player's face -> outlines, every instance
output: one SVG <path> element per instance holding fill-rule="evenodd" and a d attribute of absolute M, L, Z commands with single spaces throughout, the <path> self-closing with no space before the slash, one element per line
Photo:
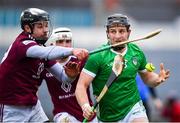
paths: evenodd
<path fill-rule="evenodd" d="M 58 46 L 67 47 L 72 47 L 72 40 L 66 39 L 62 40 L 60 40 L 56 41 L 56 45 Z"/>
<path fill-rule="evenodd" d="M 49 27 L 50 29 L 49 24 L 49 22 L 47 21 L 40 21 L 33 24 L 34 25 L 33 32 L 32 36 L 35 38 L 39 38 L 48 39 Z"/>
<path fill-rule="evenodd" d="M 110 44 L 114 44 L 124 41 L 128 40 L 130 33 L 130 29 L 129 32 L 125 26 L 111 26 L 113 27 L 109 27 L 107 33 L 108 39 L 109 37 Z"/>

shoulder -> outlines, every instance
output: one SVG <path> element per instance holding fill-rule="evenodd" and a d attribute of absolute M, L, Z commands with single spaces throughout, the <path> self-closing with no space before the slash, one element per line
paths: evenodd
<path fill-rule="evenodd" d="M 21 44 L 25 45 L 34 44 L 38 44 L 33 40 L 25 40 L 21 42 L 23 43 Z"/>
<path fill-rule="evenodd" d="M 19 35 L 16 39 L 15 42 L 17 42 L 17 44 L 19 44 L 23 46 L 26 46 L 30 44 L 37 44 L 37 42 L 28 34 L 23 32 L 20 34 Z"/>
<path fill-rule="evenodd" d="M 128 49 L 134 51 L 132 52 L 143 53 L 143 50 L 137 45 L 133 43 L 129 43 L 128 45 Z"/>
<path fill-rule="evenodd" d="M 138 45 L 133 43 L 129 43 L 128 46 L 128 47 L 133 49 L 136 50 L 141 50 L 141 49 Z"/>
<path fill-rule="evenodd" d="M 13 47 L 16 47 L 17 51 L 21 51 L 19 52 L 24 51 L 25 51 L 32 46 L 34 46 L 38 45 L 36 41 L 34 41 L 34 40 L 19 36 L 20 37 L 16 38 L 15 42 L 13 43 Z"/>
<path fill-rule="evenodd" d="M 101 59 L 102 57 L 105 56 L 107 53 L 109 53 L 110 49 L 103 50 L 93 54 L 88 57 L 95 58 L 95 59 Z M 101 49 L 108 46 L 108 44 L 104 44 L 99 47 L 97 49 Z M 96 49 L 95 49 L 96 50 Z"/>

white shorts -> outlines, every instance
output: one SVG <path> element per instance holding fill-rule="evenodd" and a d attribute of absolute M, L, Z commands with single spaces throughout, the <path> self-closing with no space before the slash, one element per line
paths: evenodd
<path fill-rule="evenodd" d="M 16 122 L 20 123 L 21 121 L 21 123 L 26 122 L 41 122 L 48 121 L 48 119 L 46 115 L 43 110 L 43 109 L 39 100 L 38 100 L 36 105 L 34 106 L 20 106 L 10 105 L 6 105 L 0 104 L 0 117 L 2 121 L 0 122 Z"/>
<path fill-rule="evenodd" d="M 67 123 L 65 122 L 74 123 L 82 123 L 82 122 L 78 120 L 73 116 L 72 115 L 67 113 L 68 112 L 63 112 L 56 114 L 54 117 L 54 122 L 57 123 Z M 97 123 L 98 121 L 96 116 L 92 121 L 88 122 L 91 123 Z"/>
<path fill-rule="evenodd" d="M 148 119 L 146 113 L 146 111 L 143 105 L 142 101 L 140 101 L 136 103 L 130 111 L 125 117 L 125 118 L 121 120 L 116 122 L 117 123 L 129 123 L 135 119 L 138 118 L 144 118 Z M 101 120 L 100 123 L 102 123 Z"/>

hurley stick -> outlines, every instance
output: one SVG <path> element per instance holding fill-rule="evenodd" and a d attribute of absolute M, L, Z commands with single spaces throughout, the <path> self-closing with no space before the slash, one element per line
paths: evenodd
<path fill-rule="evenodd" d="M 157 30 L 156 30 L 152 32 L 151 32 L 143 37 L 137 38 L 138 39 L 129 40 L 117 43 L 117 44 L 110 45 L 99 49 L 94 50 L 89 52 L 90 56 L 91 54 L 95 54 L 95 53 L 103 51 L 114 47 L 126 44 L 132 42 L 143 40 L 151 38 L 155 36 L 161 32 L 163 30 L 159 29 Z"/>
<path fill-rule="evenodd" d="M 119 54 L 120 55 L 116 55 L 114 59 L 112 70 L 110 75 L 106 83 L 98 97 L 97 97 L 95 102 L 92 108 L 93 112 L 97 106 L 102 98 L 108 90 L 109 86 L 110 87 L 114 80 L 118 79 L 117 78 L 121 73 L 123 69 L 124 65 L 124 61 L 123 57 Z M 86 123 L 87 121 L 87 119 L 85 119 L 84 118 L 83 123 Z"/>

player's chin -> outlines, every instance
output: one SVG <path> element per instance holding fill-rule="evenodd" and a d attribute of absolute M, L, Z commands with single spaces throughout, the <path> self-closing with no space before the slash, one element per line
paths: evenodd
<path fill-rule="evenodd" d="M 116 40 L 118 41 L 114 41 L 114 44 L 121 43 L 119 42 L 124 42 L 126 40 Z"/>
<path fill-rule="evenodd" d="M 113 47 L 113 50 L 117 51 L 121 50 L 125 48 L 125 45 L 123 45 L 119 46 Z"/>
<path fill-rule="evenodd" d="M 42 39 L 47 41 L 49 37 L 47 36 L 43 36 Z"/>

